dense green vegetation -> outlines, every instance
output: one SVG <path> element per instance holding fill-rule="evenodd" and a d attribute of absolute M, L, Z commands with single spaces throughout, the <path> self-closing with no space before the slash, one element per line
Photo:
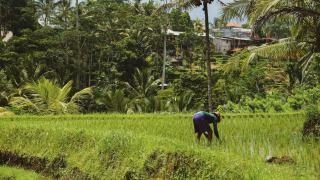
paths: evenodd
<path fill-rule="evenodd" d="M 320 123 L 320 2 L 316 0 L 235 0 L 227 4 L 220 0 L 174 0 L 167 3 L 155 1 L 127 0 L 0 0 L 0 179 L 38 178 L 71 179 L 210 179 L 320 179 L 320 148 L 319 143 Z M 252 43 L 250 47 L 232 49 L 225 54 L 215 52 L 215 43 L 209 39 L 214 28 L 222 28 L 231 20 L 236 18 L 249 21 L 243 27 L 252 28 Z M 200 110 L 219 111 L 225 116 L 219 128 L 223 143 L 214 142 L 211 146 L 204 142 L 196 144 L 193 135 L 192 112 Z M 223 15 L 210 24 L 208 4 L 213 2 L 220 3 L 223 8 Z M 188 10 L 202 6 L 206 21 L 191 20 Z M 291 161 L 268 164 L 264 159 L 269 156 L 273 158 L 280 157 Z M 178 36 L 166 33 L 168 29 L 181 32 Z M 14 35 L 10 38 L 5 38 L 10 31 Z M 270 42 L 263 45 L 255 41 Z"/>
<path fill-rule="evenodd" d="M 64 113 L 120 112 L 134 112 L 185 111 L 205 109 L 212 105 L 215 110 L 218 106 L 226 105 L 225 112 L 285 112 L 306 109 L 300 97 L 310 97 L 310 92 L 303 92 L 307 89 L 314 89 L 320 81 L 319 56 L 319 1 L 299 0 L 290 2 L 270 0 L 264 1 L 242 0 L 223 5 L 223 16 L 210 25 L 199 20 L 192 21 L 186 10 L 198 6 L 206 7 L 207 2 L 199 0 L 185 1 L 173 1 L 166 5 L 151 1 L 109 1 L 95 0 L 83 1 L 75 5 L 69 0 L 18 0 L 0 1 L 0 28 L 2 32 L 12 31 L 15 36 L 7 42 L 0 42 L 0 106 L 5 106 L 16 114 L 33 113 L 51 114 Z M 260 37 L 286 38 L 260 47 L 245 49 L 235 54 L 224 55 L 214 52 L 214 46 L 208 42 L 208 38 L 200 37 L 197 33 L 208 33 L 214 27 L 220 27 L 232 18 L 240 18 L 249 20 L 245 27 L 252 27 Z M 63 103 L 67 103 L 75 92 L 91 87 L 92 91 L 91 95 L 76 102 L 77 107 L 69 108 L 53 107 L 47 104 L 36 111 L 33 101 L 26 90 L 30 84 L 40 83 L 45 78 L 55 85 L 48 91 L 55 91 L 54 88 L 61 88 L 70 81 L 74 83 Z M 267 101 L 275 107 L 243 107 L 244 102 L 249 105 L 251 101 L 263 103 Z M 178 36 L 166 36 L 164 29 L 186 32 Z M 171 62 L 171 57 L 179 59 L 180 65 Z M 169 83 L 167 88 L 161 89 L 161 82 Z M 17 98 L 24 101 L 23 105 L 16 102 Z M 26 107 L 26 99 L 32 102 Z M 285 107 L 276 107 L 280 104 L 286 104 Z"/>
<path fill-rule="evenodd" d="M 319 177 L 320 161 L 319 156 L 320 146 L 312 140 L 303 139 L 301 133 L 305 116 L 301 114 L 259 114 L 255 115 L 249 114 L 237 115 L 227 114 L 219 127 L 223 140 L 221 144 L 216 141 L 209 147 L 203 139 L 198 146 L 195 142 L 190 115 L 186 114 L 160 114 L 123 115 L 117 114 L 110 115 L 58 116 L 41 117 L 37 116 L 27 116 L 7 118 L 1 118 L 0 134 L 0 152 L 6 151 L 14 152 L 18 155 L 29 155 L 49 160 L 60 159 L 55 167 L 55 172 L 48 175 L 59 177 L 74 174 L 92 177 L 118 179 L 122 177 L 133 178 L 195 178 L 240 179 L 315 179 Z M 279 156 L 287 155 L 293 158 L 294 164 L 267 164 L 263 161 L 268 155 Z"/>

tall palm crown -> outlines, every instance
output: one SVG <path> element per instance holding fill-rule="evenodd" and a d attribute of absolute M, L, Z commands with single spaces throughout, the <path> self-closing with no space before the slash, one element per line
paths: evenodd
<path fill-rule="evenodd" d="M 71 0 L 61 0 L 57 2 L 58 13 L 57 16 L 59 20 L 59 21 L 63 22 L 64 29 L 65 28 L 67 28 L 68 24 L 68 19 L 70 18 L 72 9 L 71 4 Z"/>
<path fill-rule="evenodd" d="M 44 23 L 46 27 L 50 21 L 51 18 L 54 13 L 55 8 L 57 4 L 58 3 L 53 0 L 37 0 L 34 2 L 37 9 L 37 13 L 36 13 L 38 17 L 42 17 L 44 19 Z"/>

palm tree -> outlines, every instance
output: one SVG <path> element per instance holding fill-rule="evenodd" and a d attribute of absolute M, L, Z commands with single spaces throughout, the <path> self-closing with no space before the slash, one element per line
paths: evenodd
<path fill-rule="evenodd" d="M 177 112 L 184 112 L 188 111 L 192 109 L 194 105 L 192 104 L 192 100 L 195 94 L 188 92 L 185 93 L 180 95 L 181 96 L 176 96 L 171 99 L 170 102 L 172 110 L 172 111 Z"/>
<path fill-rule="evenodd" d="M 57 3 L 58 13 L 57 18 L 58 16 L 59 21 L 61 21 L 63 25 L 63 28 L 66 29 L 68 28 L 68 20 L 69 22 L 68 18 L 70 17 L 70 13 L 72 9 L 71 4 L 71 0 L 59 0 Z"/>
<path fill-rule="evenodd" d="M 198 17 L 194 22 L 193 24 L 194 26 L 195 31 L 198 33 L 203 33 L 204 32 L 203 25 L 200 19 Z"/>
<path fill-rule="evenodd" d="M 308 61 L 317 58 L 317 53 L 310 52 L 310 47 L 304 42 L 300 42 L 293 38 L 285 38 L 287 39 L 282 39 L 275 42 L 274 43 L 250 48 L 252 49 L 243 51 L 229 59 L 229 60 L 221 69 L 227 74 L 237 71 L 240 72 L 244 72 L 251 68 L 250 66 L 254 61 L 258 62 L 261 58 L 267 60 L 267 66 L 268 71 L 266 75 L 276 83 L 279 82 L 285 83 L 290 94 L 294 87 L 297 83 L 301 84 L 304 83 L 306 73 L 313 65 L 305 63 L 311 63 Z M 272 67 L 275 64 L 281 64 L 282 63 L 281 69 Z M 312 57 L 309 58 L 310 53 L 313 53 Z M 286 74 L 286 77 L 282 76 Z"/>
<path fill-rule="evenodd" d="M 222 18 L 225 22 L 226 21 L 237 18 L 241 20 L 245 20 L 245 19 L 249 18 L 252 13 L 257 0 L 235 0 L 223 7 L 223 13 Z"/>
<path fill-rule="evenodd" d="M 135 73 L 133 77 L 133 81 L 131 83 L 127 82 L 125 84 L 127 87 L 128 91 L 132 97 L 136 98 L 137 99 L 142 99 L 150 97 L 155 95 L 155 90 L 157 89 L 160 82 L 160 80 L 155 78 L 148 69 L 146 70 L 141 70 L 137 68 Z"/>
<path fill-rule="evenodd" d="M 159 84 L 161 81 L 160 79 L 156 79 L 152 74 L 150 70 L 146 69 L 147 70 L 142 70 L 136 69 L 136 71 L 133 77 L 133 81 L 129 83 L 130 82 L 126 82 L 125 84 L 127 88 L 128 92 L 131 97 L 132 101 L 131 102 L 131 108 L 132 106 L 134 110 L 141 112 L 147 112 L 152 111 L 150 110 L 155 108 L 153 108 L 149 107 L 153 105 L 153 99 L 156 94 L 156 89 L 158 88 Z"/>
<path fill-rule="evenodd" d="M 190 9 L 196 7 L 203 6 L 203 10 L 205 15 L 205 31 L 206 37 L 205 35 L 206 43 L 206 51 L 205 56 L 207 68 L 207 72 L 208 80 L 207 78 L 208 90 L 208 109 L 209 111 L 213 111 L 212 98 L 212 80 L 211 73 L 212 75 L 211 68 L 211 62 L 210 58 L 211 50 L 211 46 L 209 30 L 209 21 L 208 8 L 208 4 L 210 4 L 214 2 L 214 0 L 177 0 L 173 2 L 167 4 L 162 8 L 167 8 L 180 7 L 184 9 Z M 218 3 L 225 5 L 221 0 L 217 0 Z"/>
<path fill-rule="evenodd" d="M 100 96 L 95 99 L 96 103 L 101 106 L 103 106 L 103 109 L 109 112 L 117 112 L 126 113 L 128 109 L 129 99 L 125 97 L 125 94 L 123 90 L 117 90 L 111 91 L 113 90 L 107 90 L 109 91 L 104 91 Z"/>
<path fill-rule="evenodd" d="M 72 87 L 72 81 L 70 81 L 61 88 L 55 81 L 51 81 L 43 77 L 38 80 L 38 81 L 26 84 L 17 94 L 15 94 L 10 98 L 9 105 L 14 107 L 18 109 L 26 110 L 31 112 L 42 113 L 46 113 L 44 114 L 51 113 L 57 114 L 66 113 L 75 113 L 79 111 L 79 108 L 78 104 L 82 99 L 92 95 L 92 88 L 86 88 L 76 93 L 71 97 L 69 97 Z"/>
<path fill-rule="evenodd" d="M 265 0 L 261 1 L 255 0 L 236 0 L 235 2 L 227 5 L 224 9 L 224 16 L 228 18 L 241 17 L 248 17 L 252 25 L 255 32 L 259 30 L 267 23 L 276 19 L 282 18 L 292 19 L 291 31 L 292 37 L 285 41 L 280 41 L 279 43 L 257 48 L 251 51 L 259 55 L 275 59 L 276 58 L 283 58 L 296 61 L 298 67 L 301 71 L 301 82 L 302 84 L 308 74 L 308 70 L 311 66 L 312 62 L 319 57 L 320 49 L 320 2 L 317 0 L 304 1 L 306 0 L 285 1 L 277 0 Z"/>
<path fill-rule="evenodd" d="M 261 2 L 256 4 L 255 12 L 253 18 L 254 21 L 253 26 L 254 30 L 259 30 L 264 24 L 273 19 L 284 17 L 293 17 L 296 21 L 292 27 L 293 31 L 293 37 L 291 43 L 296 44 L 300 44 L 301 52 L 303 49 L 305 53 L 298 60 L 298 61 L 302 70 L 302 83 L 308 74 L 308 70 L 313 61 L 319 57 L 320 49 L 320 2 L 316 0 L 306 1 L 302 0 L 290 1 L 285 2 L 277 0 L 268 0 L 270 1 Z"/>
<path fill-rule="evenodd" d="M 55 8 L 57 4 L 54 0 L 37 0 L 35 1 L 36 11 L 38 13 L 36 13 L 39 18 L 42 17 L 44 18 L 44 24 L 46 27 L 49 23 L 51 18 L 54 13 Z"/>
<path fill-rule="evenodd" d="M 81 36 L 79 30 L 80 32 L 80 26 L 79 9 L 79 2 L 80 1 L 76 0 L 76 30 L 78 34 L 77 37 L 77 59 L 76 63 L 77 67 L 76 80 L 76 88 L 79 89 L 80 87 L 81 65 L 81 49 L 80 44 Z"/>

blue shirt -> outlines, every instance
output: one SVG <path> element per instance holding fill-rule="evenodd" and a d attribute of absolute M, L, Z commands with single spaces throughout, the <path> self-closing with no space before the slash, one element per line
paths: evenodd
<path fill-rule="evenodd" d="M 209 123 L 217 124 L 218 122 L 218 121 L 217 117 L 213 114 L 207 112 L 202 111 L 198 112 L 194 115 L 196 116 L 200 117 L 198 116 L 204 117 L 204 119 L 209 120 Z"/>

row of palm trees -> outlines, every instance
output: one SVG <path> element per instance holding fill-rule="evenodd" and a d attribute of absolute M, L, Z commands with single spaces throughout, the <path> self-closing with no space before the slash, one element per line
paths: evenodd
<path fill-rule="evenodd" d="M 44 76 L 39 77 L 39 79 L 35 81 L 32 80 L 11 92 L 6 98 L 7 104 L 10 109 L 18 113 L 41 114 L 69 114 L 87 112 L 119 112 L 123 113 L 132 112 L 161 112 L 165 111 L 176 112 L 181 112 L 188 111 L 196 107 L 192 102 L 193 98 L 193 93 L 185 93 L 181 95 L 175 95 L 171 92 L 170 97 L 165 97 L 157 96 L 157 92 L 159 89 L 160 80 L 155 78 L 148 69 L 142 71 L 137 69 L 133 77 L 132 82 L 125 82 L 122 87 L 114 88 L 107 88 L 100 90 L 100 87 L 91 87 L 83 89 L 77 92 L 73 92 L 72 81 L 70 81 L 61 87 L 57 81 L 48 79 Z"/>
<path fill-rule="evenodd" d="M 140 113 L 169 112 L 187 112 L 199 108 L 191 102 L 194 96 L 192 93 L 186 93 L 179 96 L 175 96 L 168 98 L 162 98 L 155 95 L 143 98 L 130 98 L 125 95 L 125 90 L 118 89 L 116 90 L 108 90 L 104 92 L 98 97 L 95 99 L 95 103 L 100 107 L 99 112 L 109 112 L 132 113 Z"/>
<path fill-rule="evenodd" d="M 102 111 L 111 112 L 123 112 L 121 113 L 130 112 L 180 112 L 189 111 L 195 108 L 198 108 L 197 105 L 193 104 L 193 100 L 194 94 L 190 92 L 186 92 L 182 94 L 177 95 L 172 92 L 169 93 L 169 96 L 163 97 L 158 95 L 159 92 L 164 90 L 160 90 L 161 84 L 161 80 L 154 77 L 149 69 L 142 70 L 136 69 L 136 71 L 131 82 L 127 82 L 123 83 L 124 88 L 110 89 L 104 89 L 98 93 L 95 99 L 95 103 L 100 106 Z"/>
<path fill-rule="evenodd" d="M 34 0 L 34 2 L 36 9 L 36 16 L 43 20 L 44 22 L 44 26 L 52 25 L 53 21 L 58 20 L 62 22 L 63 22 L 63 28 L 65 29 L 69 26 L 68 22 L 69 22 L 72 15 L 70 14 L 74 8 L 71 6 L 72 0 L 57 0 L 59 1 L 51 0 Z M 78 3 L 75 4 L 78 5 Z"/>

